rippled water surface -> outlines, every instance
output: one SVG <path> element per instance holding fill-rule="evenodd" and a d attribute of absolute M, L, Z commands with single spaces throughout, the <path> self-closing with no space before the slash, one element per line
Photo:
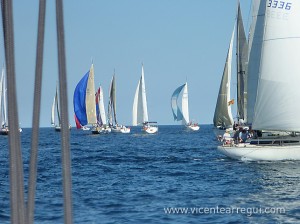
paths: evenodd
<path fill-rule="evenodd" d="M 160 126 L 159 133 L 154 135 L 141 134 L 140 128 L 132 128 L 131 134 L 92 135 L 88 132 L 71 129 L 73 212 L 74 223 L 243 223 L 298 223 L 300 218 L 300 162 L 254 162 L 230 160 L 216 151 L 217 142 L 210 125 L 202 125 L 199 132 L 188 132 L 180 126 Z M 42 128 L 40 134 L 39 159 L 35 214 L 35 223 L 63 223 L 63 208 L 60 143 L 60 135 L 50 128 Z M 7 136 L 0 136 L 0 223 L 9 223 L 10 216 Z M 22 135 L 22 145 L 25 179 L 25 188 L 27 188 L 28 167 L 31 129 L 24 129 Z"/>

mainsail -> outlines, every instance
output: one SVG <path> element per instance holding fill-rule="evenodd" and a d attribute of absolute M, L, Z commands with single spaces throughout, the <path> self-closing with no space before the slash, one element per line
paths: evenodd
<path fill-rule="evenodd" d="M 139 80 L 135 95 L 134 99 L 133 108 L 133 126 L 135 126 L 139 124 L 141 124 L 148 121 L 147 101 L 146 97 L 146 93 L 144 77 L 144 73 L 143 64 L 142 66 L 142 72 L 140 80 Z"/>
<path fill-rule="evenodd" d="M 242 17 L 240 5 L 240 3 L 238 0 L 237 24 L 237 52 L 236 50 L 237 58 L 237 112 L 238 118 L 244 120 L 242 121 L 246 122 L 247 112 L 247 77 L 248 55 L 248 44 L 247 39 L 245 33 Z"/>
<path fill-rule="evenodd" d="M 55 123 L 55 114 L 58 114 L 57 115 L 57 120 L 58 124 L 57 125 L 60 126 L 61 124 L 60 112 L 59 108 L 58 97 L 58 88 L 56 85 L 56 91 L 53 101 L 51 113 L 51 125 L 56 125 Z M 54 112 L 56 111 L 56 113 Z"/>
<path fill-rule="evenodd" d="M 7 117 L 6 99 L 6 90 L 5 73 L 4 68 L 2 68 L 2 74 L 0 84 L 0 123 L 1 127 L 5 127 L 8 126 Z"/>
<path fill-rule="evenodd" d="M 115 124 L 115 125 L 119 124 L 117 123 L 116 112 L 116 87 L 115 78 L 115 74 L 114 74 L 111 81 L 109 93 L 108 113 L 109 124 L 111 125 Z"/>

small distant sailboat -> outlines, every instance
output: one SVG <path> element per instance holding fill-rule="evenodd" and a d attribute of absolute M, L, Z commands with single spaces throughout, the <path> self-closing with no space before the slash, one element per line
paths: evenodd
<path fill-rule="evenodd" d="M 53 102 L 51 112 L 51 125 L 54 126 L 55 131 L 60 132 L 61 130 L 61 121 L 60 110 L 58 96 L 58 85 L 56 85 L 56 91 Z M 69 129 L 71 129 L 71 125 L 69 125 Z"/>
<path fill-rule="evenodd" d="M 6 93 L 7 89 L 6 87 L 5 72 L 4 68 L 2 68 L 2 74 L 0 82 L 0 122 L 1 126 L 0 131 L 0 135 L 7 135 L 9 134 L 9 130 L 7 114 L 7 97 Z M 22 132 L 22 129 L 20 128 L 19 127 L 19 131 Z"/>
<path fill-rule="evenodd" d="M 8 126 L 7 117 L 6 92 L 6 85 L 5 80 L 4 69 L 2 69 L 2 74 L 0 84 L 0 110 L 1 108 L 0 115 L 1 128 L 0 133 L 2 135 L 8 135 L 9 131 Z"/>
<path fill-rule="evenodd" d="M 101 86 L 100 85 L 97 91 L 95 96 L 96 98 L 96 106 L 97 122 L 98 124 L 97 131 L 101 133 L 107 133 L 111 132 L 111 128 L 107 125 L 106 117 L 104 103 L 103 90 Z"/>
<path fill-rule="evenodd" d="M 116 87 L 115 78 L 115 74 L 114 74 L 111 81 L 109 93 L 109 98 L 108 111 L 109 127 L 110 127 L 112 132 L 126 133 L 130 133 L 130 128 L 123 125 L 118 124 L 116 114 Z"/>
<path fill-rule="evenodd" d="M 90 70 L 83 76 L 83 77 L 78 83 L 75 89 L 73 98 L 73 102 L 75 117 L 76 127 L 83 130 L 90 130 L 90 128 L 85 126 L 88 125 L 92 125 L 94 129 L 97 125 L 96 104 L 95 96 L 94 73 L 94 67 L 92 63 Z"/>
<path fill-rule="evenodd" d="M 188 96 L 188 90 L 187 81 L 186 83 L 182 85 L 175 90 L 172 95 L 171 102 L 171 106 L 173 114 L 174 120 L 177 121 L 182 121 L 182 124 L 186 126 L 189 129 L 195 131 L 199 130 L 200 127 L 199 126 L 197 123 L 190 121 L 189 116 Z M 180 107 L 178 104 L 178 100 L 180 93 L 182 93 L 181 102 L 181 110 Z"/>
<path fill-rule="evenodd" d="M 143 126 L 143 130 L 147 133 L 148 133 L 152 134 L 157 132 L 158 130 L 157 122 L 149 122 L 148 118 L 147 101 L 146 96 L 146 92 L 144 76 L 144 69 L 142 64 L 142 74 L 137 87 L 134 99 L 133 108 L 133 126 L 138 126 L 136 125 L 142 124 Z"/>
<path fill-rule="evenodd" d="M 58 88 L 56 85 L 56 91 L 53 102 L 52 106 L 51 115 L 51 125 L 54 126 L 55 130 L 56 131 L 60 131 L 61 129 L 61 122 L 59 106 L 58 101 Z"/>

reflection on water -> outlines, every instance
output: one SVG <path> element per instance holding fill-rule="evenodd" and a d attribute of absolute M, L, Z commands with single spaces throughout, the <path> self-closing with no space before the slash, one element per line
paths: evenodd
<path fill-rule="evenodd" d="M 249 217 L 249 221 L 258 221 L 257 217 L 261 218 L 264 217 L 265 221 L 270 220 L 281 223 L 286 223 L 297 222 L 300 214 L 299 204 L 300 198 L 300 161 L 285 161 L 283 162 L 244 162 L 244 164 L 247 168 L 249 172 L 249 176 L 252 188 L 254 189 L 254 192 L 249 194 L 247 197 L 237 197 L 235 206 L 261 208 L 263 210 L 266 208 L 272 208 L 272 210 L 267 210 L 274 213 L 276 208 L 278 213 L 282 214 L 256 214 Z"/>

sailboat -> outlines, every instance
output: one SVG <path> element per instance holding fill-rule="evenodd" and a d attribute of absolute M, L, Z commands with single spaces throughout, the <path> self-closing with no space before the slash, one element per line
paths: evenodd
<path fill-rule="evenodd" d="M 96 129 L 98 132 L 103 133 L 110 133 L 111 131 L 111 129 L 107 124 L 106 116 L 105 111 L 104 103 L 103 90 L 101 86 L 102 85 L 100 85 L 95 95 L 96 101 L 96 110 L 98 127 Z"/>
<path fill-rule="evenodd" d="M 7 118 L 7 111 L 6 94 L 6 84 L 5 80 L 4 69 L 2 69 L 2 74 L 0 84 L 0 110 L 1 108 L 0 115 L 0 119 L 1 125 L 0 134 L 3 135 L 8 135 L 9 132 Z"/>
<path fill-rule="evenodd" d="M 187 81 L 186 83 L 177 88 L 173 93 L 171 99 L 171 106 L 173 114 L 174 120 L 177 121 L 182 121 L 182 124 L 186 126 L 189 129 L 195 131 L 199 130 L 199 128 L 200 128 L 198 124 L 191 121 L 190 122 L 189 115 L 188 96 L 188 90 Z M 178 100 L 180 93 L 182 93 L 181 102 L 181 109 L 180 106 L 178 104 Z"/>
<path fill-rule="evenodd" d="M 110 127 L 112 132 L 126 133 L 130 133 L 130 128 L 123 125 L 118 124 L 116 114 L 116 87 L 115 74 L 114 74 L 111 81 L 109 92 L 109 96 L 108 111 L 108 115 L 109 127 Z"/>
<path fill-rule="evenodd" d="M 232 131 L 234 122 L 231 110 L 231 107 L 234 103 L 234 99 L 230 99 L 231 72 L 232 74 L 232 61 L 233 49 L 234 37 L 236 33 L 236 70 L 237 92 L 237 120 L 236 124 L 245 126 L 247 115 L 247 76 L 248 54 L 248 45 L 245 33 L 241 11 L 240 4 L 238 0 L 237 15 L 236 24 L 233 30 L 227 55 L 224 69 L 219 91 L 213 122 L 215 127 L 215 131 L 216 135 L 222 134 L 226 129 Z"/>
<path fill-rule="evenodd" d="M 299 100 L 300 96 L 300 90 L 299 86 L 300 80 L 300 69 L 299 65 L 300 51 L 300 2 L 296 0 L 292 0 L 278 4 L 274 1 L 259 1 L 257 0 L 253 2 L 253 19 L 250 31 L 250 54 L 248 68 L 248 110 L 247 121 L 255 131 L 267 131 L 271 132 L 276 131 L 290 133 L 285 135 L 264 136 L 255 138 L 248 139 L 245 143 L 223 145 L 217 147 L 220 152 L 234 159 L 257 160 L 300 160 L 300 104 Z M 270 16 L 275 14 L 283 17 L 274 16 Z"/>
<path fill-rule="evenodd" d="M 61 129 L 61 122 L 59 106 L 58 101 L 58 88 L 56 85 L 56 91 L 53 102 L 51 112 L 51 124 L 53 127 L 54 125 L 55 131 L 60 131 Z"/>
<path fill-rule="evenodd" d="M 0 131 L 0 135 L 7 135 L 9 134 L 9 130 L 7 112 L 7 97 L 6 93 L 7 89 L 6 86 L 5 71 L 3 67 L 2 69 L 2 73 L 0 83 L 0 122 L 1 126 Z M 22 132 L 22 128 L 19 128 L 19 131 Z"/>
<path fill-rule="evenodd" d="M 94 73 L 94 67 L 92 63 L 90 70 L 83 76 L 83 77 L 78 83 L 75 89 L 73 99 L 73 104 L 75 116 L 76 127 L 85 130 L 89 130 L 90 128 L 85 126 L 90 125 L 94 128 L 98 127 L 97 126 L 96 103 L 95 96 Z"/>
<path fill-rule="evenodd" d="M 143 125 L 143 130 L 147 133 L 153 134 L 157 132 L 158 130 L 157 122 L 150 122 L 148 119 L 147 101 L 146 96 L 146 92 L 144 76 L 144 69 L 142 64 L 142 72 L 141 77 L 138 83 L 136 91 L 134 98 L 133 107 L 133 126 L 142 125 Z"/>

